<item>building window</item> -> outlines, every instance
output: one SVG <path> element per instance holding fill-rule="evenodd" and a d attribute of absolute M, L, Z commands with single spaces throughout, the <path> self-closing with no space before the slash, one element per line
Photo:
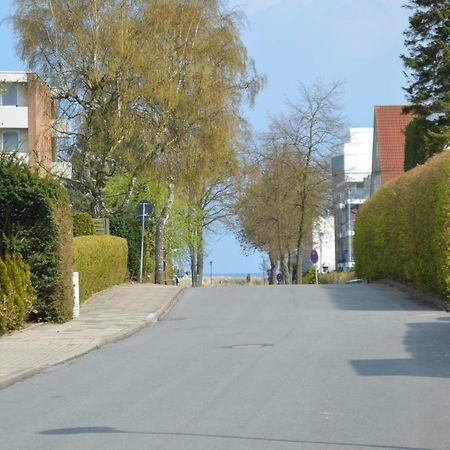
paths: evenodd
<path fill-rule="evenodd" d="M 5 106 L 17 106 L 18 103 L 17 98 L 17 85 L 11 84 L 13 85 L 7 85 L 4 87 L 2 87 L 2 105 Z"/>
<path fill-rule="evenodd" d="M 18 132 L 14 131 L 6 131 L 4 132 L 3 133 L 2 140 L 2 144 L 3 150 L 8 151 L 17 151 L 19 147 L 19 137 Z"/>

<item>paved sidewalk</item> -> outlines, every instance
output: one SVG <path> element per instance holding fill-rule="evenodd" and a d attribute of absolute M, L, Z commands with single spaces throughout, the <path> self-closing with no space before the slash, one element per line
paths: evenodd
<path fill-rule="evenodd" d="M 124 338 L 157 321 L 171 306 L 181 294 L 182 289 L 178 287 L 163 286 L 144 284 L 124 284 L 96 294 L 81 307 L 80 317 L 64 324 L 47 324 L 39 325 L 8 335 L 0 337 L 0 388 L 4 387 L 43 371 L 48 368 L 80 356 L 104 345 Z"/>

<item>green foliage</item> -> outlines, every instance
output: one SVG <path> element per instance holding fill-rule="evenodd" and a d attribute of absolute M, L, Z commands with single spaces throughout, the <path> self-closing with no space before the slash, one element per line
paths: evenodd
<path fill-rule="evenodd" d="M 112 0 L 73 0 L 69 9 L 65 0 L 16 0 L 12 22 L 18 38 L 18 50 L 22 57 L 43 79 L 55 87 L 63 114 L 70 118 L 76 115 L 77 121 L 66 150 L 72 163 L 74 179 L 91 204 L 91 211 L 96 218 L 106 216 L 105 187 L 111 176 L 127 173 L 129 182 L 124 195 L 129 197 L 137 177 L 157 164 L 164 166 L 162 171 L 178 182 L 183 176 L 183 167 L 197 141 L 201 140 L 204 154 L 224 145 L 213 145 L 218 139 L 229 145 L 241 126 L 240 105 L 247 97 L 251 102 L 263 83 L 263 78 L 258 76 L 240 37 L 241 14 L 236 11 L 227 11 L 223 1 L 137 0 L 122 1 Z"/>
<path fill-rule="evenodd" d="M 124 282 L 127 275 L 127 264 L 128 254 L 127 241 L 122 238 L 106 235 L 100 235 L 96 236 L 82 236 L 74 238 L 73 247 L 74 260 L 73 265 L 74 271 L 79 273 L 80 289 L 80 302 L 83 302 L 93 294 L 107 288 Z"/>
<path fill-rule="evenodd" d="M 33 303 L 35 300 L 35 292 L 31 283 L 31 279 L 30 268 L 23 260 L 22 256 L 18 253 L 11 255 L 7 254 L 4 258 L 0 258 L 0 334 L 21 326 L 27 318 L 33 308 Z"/>
<path fill-rule="evenodd" d="M 40 178 L 25 165 L 21 163 L 12 155 L 0 155 L 0 233 L 2 237 L 0 241 L 0 256 L 10 253 L 21 253 L 25 261 L 30 267 L 32 284 L 36 292 L 37 297 L 31 317 L 37 320 L 47 320 L 59 322 L 69 320 L 72 316 L 73 293 L 72 288 L 72 220 L 67 195 L 58 182 L 50 178 Z"/>
<path fill-rule="evenodd" d="M 441 152 L 443 149 L 442 141 L 431 138 L 433 132 L 437 131 L 435 124 L 424 117 L 418 116 L 411 120 L 406 129 L 405 154 L 404 167 L 406 172 L 407 171 L 419 165 L 425 163 L 425 161 L 435 154 Z"/>
<path fill-rule="evenodd" d="M 131 275 L 134 279 L 138 279 L 140 266 L 141 240 L 141 226 L 137 218 L 131 214 L 118 214 L 116 215 L 110 216 L 110 231 L 112 235 L 126 239 L 128 246 L 128 267 Z M 150 252 L 150 234 L 148 229 L 149 225 L 148 219 L 146 222 L 144 236 L 144 264 L 143 275 L 144 281 L 154 270 L 154 261 L 151 257 Z"/>
<path fill-rule="evenodd" d="M 424 291 L 450 300 L 450 152 L 445 152 L 431 158 L 425 165 L 417 167 L 391 182 L 387 183 L 370 199 L 363 205 L 357 216 L 354 244 L 354 250 L 357 275 L 371 279 L 389 278 L 407 282 Z"/>
<path fill-rule="evenodd" d="M 429 118 L 423 125 L 432 125 L 427 136 L 430 142 L 443 149 L 450 143 L 450 79 L 449 75 L 450 59 L 450 2 L 446 0 L 409 0 L 405 6 L 413 12 L 409 20 L 409 27 L 405 32 L 405 45 L 409 54 L 401 56 L 407 71 L 408 85 L 405 89 L 408 95 L 408 99 L 411 104 L 410 108 L 423 117 Z"/>
<path fill-rule="evenodd" d="M 76 236 L 95 235 L 95 229 L 94 222 L 92 217 L 89 213 L 85 213 L 73 212 L 73 235 Z"/>
<path fill-rule="evenodd" d="M 302 278 L 303 285 L 304 284 L 315 284 L 316 282 L 315 267 L 313 266 L 311 266 L 306 273 Z"/>
<path fill-rule="evenodd" d="M 341 272 L 335 271 L 333 272 L 328 272 L 320 274 L 319 275 L 319 284 L 344 284 L 345 282 L 355 278 L 355 276 L 354 272 Z"/>

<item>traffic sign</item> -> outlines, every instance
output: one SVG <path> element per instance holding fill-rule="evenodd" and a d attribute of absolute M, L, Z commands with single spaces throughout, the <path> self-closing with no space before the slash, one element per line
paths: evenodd
<path fill-rule="evenodd" d="M 278 282 L 281 283 L 283 280 L 283 275 L 280 273 L 278 273 L 276 277 Z"/>
<path fill-rule="evenodd" d="M 152 206 L 151 202 L 147 201 L 141 201 L 138 205 L 136 214 L 138 218 L 146 217 L 150 217 L 152 213 Z"/>
<path fill-rule="evenodd" d="M 317 264 L 319 260 L 319 256 L 317 251 L 313 249 L 310 254 L 310 259 L 313 264 Z"/>

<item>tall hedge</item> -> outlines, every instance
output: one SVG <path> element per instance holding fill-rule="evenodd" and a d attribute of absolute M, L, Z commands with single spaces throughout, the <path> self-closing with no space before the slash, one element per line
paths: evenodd
<path fill-rule="evenodd" d="M 73 234 L 76 238 L 77 236 L 94 235 L 95 233 L 95 228 L 94 221 L 92 217 L 89 213 L 75 212 L 73 214 Z"/>
<path fill-rule="evenodd" d="M 354 245 L 355 262 L 358 275 L 372 279 L 389 278 L 409 282 L 422 291 L 439 296 L 450 304 L 450 151 L 431 157 L 426 164 L 415 168 L 396 179 L 386 184 L 360 208 L 356 223 Z"/>
<path fill-rule="evenodd" d="M 72 218 L 67 195 L 56 180 L 49 177 L 42 178 L 12 156 L 4 153 L 0 158 L 0 256 L 4 256 L 7 252 L 22 254 L 25 261 L 30 267 L 32 284 L 37 296 L 31 317 L 36 320 L 47 320 L 61 322 L 71 319 L 73 300 L 72 277 Z"/>
<path fill-rule="evenodd" d="M 0 258 L 0 334 L 19 327 L 25 322 L 33 308 L 33 304 L 35 300 L 35 291 L 32 287 L 30 269 L 19 253 L 12 255 L 7 254 L 4 258 Z"/>
<path fill-rule="evenodd" d="M 127 274 L 128 247 L 125 239 L 113 236 L 105 235 L 97 235 L 95 236 L 85 236 L 75 237 L 73 243 L 74 256 L 73 269 L 75 272 L 79 272 L 80 292 L 80 302 L 83 302 L 93 294 L 107 288 L 124 282 Z"/>

